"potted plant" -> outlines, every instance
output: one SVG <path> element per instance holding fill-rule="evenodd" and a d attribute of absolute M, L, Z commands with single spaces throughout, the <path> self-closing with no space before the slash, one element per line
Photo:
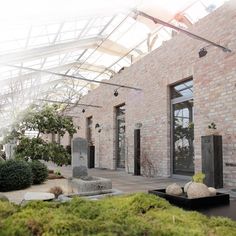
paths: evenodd
<path fill-rule="evenodd" d="M 219 131 L 218 133 L 216 125 L 214 122 L 212 122 L 208 125 L 207 130 L 207 135 L 219 135 Z"/>

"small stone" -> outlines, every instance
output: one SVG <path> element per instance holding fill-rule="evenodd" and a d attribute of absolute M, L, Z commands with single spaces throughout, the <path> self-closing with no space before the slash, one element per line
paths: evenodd
<path fill-rule="evenodd" d="M 210 191 L 209 191 L 207 186 L 205 184 L 201 183 L 192 182 L 194 183 L 190 184 L 187 190 L 187 195 L 189 199 L 198 198 L 206 197 L 210 196 Z"/>
<path fill-rule="evenodd" d="M 28 192 L 24 195 L 24 199 L 22 199 L 26 201 L 37 200 L 41 200 L 45 201 L 54 199 L 55 197 L 55 195 L 51 193 L 43 192 Z"/>
<path fill-rule="evenodd" d="M 182 189 L 178 184 L 174 183 L 172 184 L 168 186 L 167 186 L 166 190 L 166 194 L 179 196 L 180 195 L 183 193 Z"/>
<path fill-rule="evenodd" d="M 184 193 L 186 193 L 188 188 L 189 188 L 190 184 L 194 183 L 191 181 L 187 183 L 184 185 Z"/>
<path fill-rule="evenodd" d="M 208 187 L 208 189 L 210 192 L 210 196 L 215 196 L 217 191 L 216 190 L 216 189 L 212 187 Z"/>
<path fill-rule="evenodd" d="M 75 178 L 79 178 L 83 177 L 88 176 L 88 170 L 86 166 L 77 166 L 73 168 L 73 177 Z"/>
<path fill-rule="evenodd" d="M 68 197 L 63 194 L 62 194 L 58 196 L 57 200 L 61 201 L 59 202 L 65 202 L 70 201 L 73 199 L 69 197 Z"/>
<path fill-rule="evenodd" d="M 0 201 L 9 201 L 9 199 L 4 195 L 0 193 Z"/>

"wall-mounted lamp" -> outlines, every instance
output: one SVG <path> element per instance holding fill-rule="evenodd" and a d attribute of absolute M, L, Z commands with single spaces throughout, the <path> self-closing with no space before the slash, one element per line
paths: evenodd
<path fill-rule="evenodd" d="M 114 95 L 116 98 L 119 94 L 117 90 L 118 89 L 114 90 Z"/>
<path fill-rule="evenodd" d="M 96 123 L 95 125 L 95 129 L 100 127 L 99 123 Z"/>
<path fill-rule="evenodd" d="M 82 113 L 85 113 L 85 109 L 82 109 Z"/>
<path fill-rule="evenodd" d="M 100 133 L 102 129 L 100 129 L 99 128 L 98 133 Z"/>
<path fill-rule="evenodd" d="M 135 129 L 140 129 L 142 127 L 142 123 L 135 123 Z"/>
<path fill-rule="evenodd" d="M 203 57 L 208 53 L 206 49 L 207 48 L 201 48 L 199 52 L 199 58 Z"/>

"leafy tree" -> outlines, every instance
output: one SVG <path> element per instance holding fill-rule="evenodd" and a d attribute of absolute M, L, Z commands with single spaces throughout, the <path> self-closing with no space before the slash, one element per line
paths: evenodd
<path fill-rule="evenodd" d="M 46 142 L 39 136 L 47 133 L 58 134 L 63 137 L 67 131 L 71 137 L 76 131 L 75 127 L 74 127 L 72 118 L 64 116 L 62 112 L 62 107 L 58 105 L 45 105 L 41 107 L 35 105 L 31 105 L 31 106 L 19 115 L 18 120 L 13 126 L 12 131 L 5 138 L 5 142 L 6 142 L 14 138 L 18 140 L 18 144 L 15 151 L 15 155 L 19 158 L 35 160 L 42 159 L 46 161 L 50 160 L 54 162 L 59 165 L 67 164 L 70 163 L 70 155 L 63 146 L 54 142 L 50 144 Z M 30 138 L 25 135 L 25 131 L 38 131 L 37 138 Z"/>
<path fill-rule="evenodd" d="M 70 136 L 74 136 L 73 135 L 76 131 L 75 127 L 74 127 L 72 118 L 70 117 L 64 116 L 61 111 L 62 107 L 58 105 L 44 105 L 41 109 L 37 106 L 35 105 L 31 105 L 27 110 L 23 112 L 20 124 L 19 123 L 18 130 L 22 133 L 24 133 L 26 129 L 27 130 L 34 130 L 38 131 L 38 136 L 39 138 L 40 134 L 51 133 L 59 134 L 60 136 L 64 136 L 65 133 L 68 132 Z"/>

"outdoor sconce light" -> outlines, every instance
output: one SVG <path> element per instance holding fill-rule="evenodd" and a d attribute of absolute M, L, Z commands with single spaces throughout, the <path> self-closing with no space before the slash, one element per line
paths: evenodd
<path fill-rule="evenodd" d="M 100 126 L 97 122 L 95 125 L 95 129 L 100 127 Z"/>
<path fill-rule="evenodd" d="M 206 48 L 201 48 L 199 52 L 199 58 L 204 57 L 207 53 L 207 52 Z"/>
<path fill-rule="evenodd" d="M 118 94 L 117 88 L 114 92 L 114 96 L 117 97 L 119 93 Z"/>
<path fill-rule="evenodd" d="M 98 133 L 100 133 L 102 129 L 100 129 L 99 128 Z"/>
<path fill-rule="evenodd" d="M 85 113 L 85 109 L 82 109 L 82 113 Z"/>
<path fill-rule="evenodd" d="M 135 123 L 135 127 L 136 129 L 140 129 L 142 127 L 142 123 Z"/>

